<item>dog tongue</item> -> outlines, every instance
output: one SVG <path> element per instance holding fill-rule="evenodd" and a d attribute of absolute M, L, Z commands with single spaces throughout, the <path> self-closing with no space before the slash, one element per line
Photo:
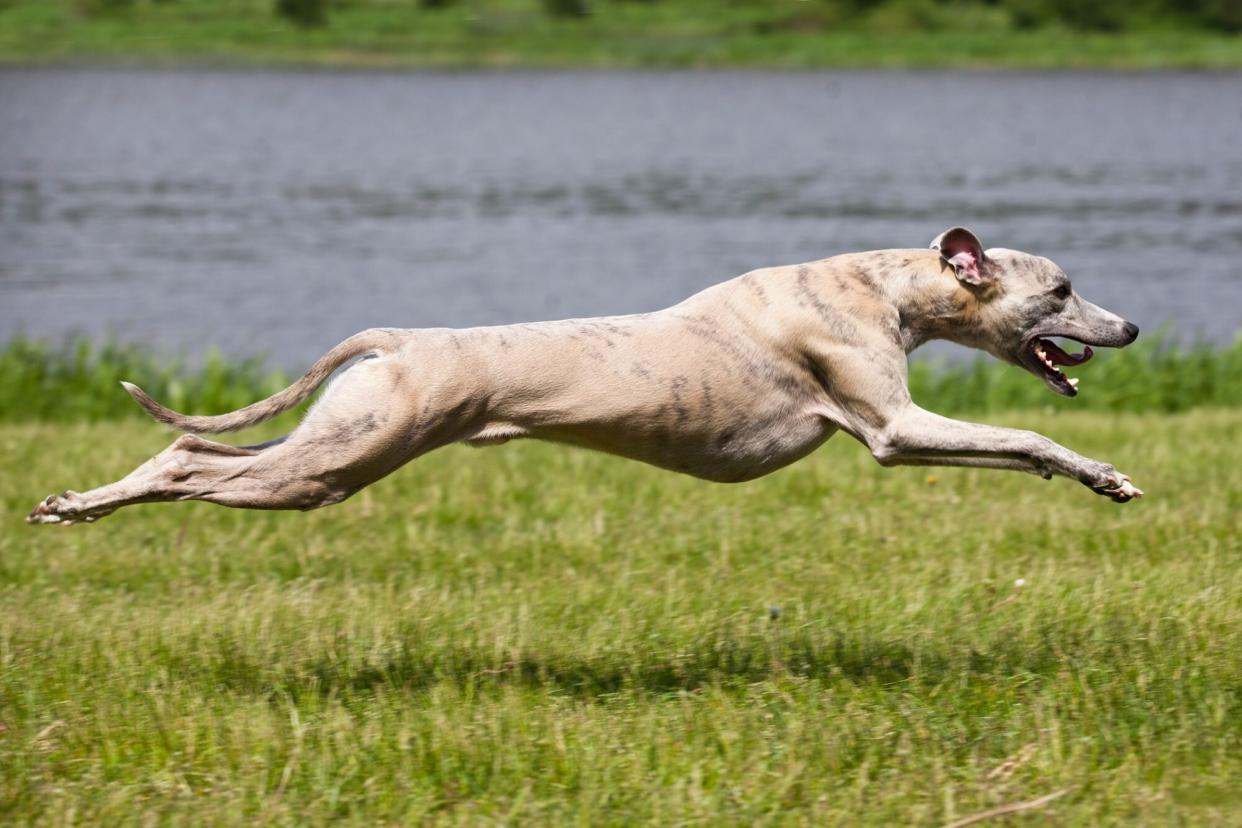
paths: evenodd
<path fill-rule="evenodd" d="M 1041 347 L 1052 363 L 1058 365 L 1076 365 L 1084 363 L 1093 357 L 1093 350 L 1088 346 L 1084 346 L 1083 354 L 1073 355 L 1066 352 L 1050 340 L 1041 340 Z"/>

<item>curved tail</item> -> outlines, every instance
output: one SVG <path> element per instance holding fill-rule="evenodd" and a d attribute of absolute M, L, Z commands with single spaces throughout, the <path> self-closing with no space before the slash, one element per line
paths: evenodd
<path fill-rule="evenodd" d="M 295 406 L 304 400 L 338 368 L 349 360 L 392 342 L 394 332 L 390 329 L 368 329 L 344 340 L 319 359 L 302 377 L 286 388 L 263 400 L 229 413 L 211 416 L 185 415 L 168 408 L 155 401 L 137 386 L 128 382 L 121 383 L 127 392 L 155 419 L 182 431 L 198 433 L 218 433 L 238 430 L 252 426 L 269 419 Z"/>

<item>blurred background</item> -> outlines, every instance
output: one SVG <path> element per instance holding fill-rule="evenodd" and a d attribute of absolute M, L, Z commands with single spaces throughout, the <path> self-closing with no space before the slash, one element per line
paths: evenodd
<path fill-rule="evenodd" d="M 184 0 L 0 0 L 0 340 L 116 342 L 195 362 L 212 349 L 297 372 L 342 337 L 367 326 L 462 326 L 652 310 L 753 268 L 872 248 L 921 247 L 950 224 L 970 225 L 986 243 L 1049 255 L 1066 268 L 1082 293 L 1176 342 L 1226 346 L 1234 340 L 1242 301 L 1242 85 L 1242 0 L 1140 0 L 1136 2 L 866 0 Z"/>

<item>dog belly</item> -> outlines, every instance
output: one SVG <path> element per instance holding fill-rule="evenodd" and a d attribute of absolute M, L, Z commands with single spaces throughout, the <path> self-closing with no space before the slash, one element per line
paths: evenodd
<path fill-rule="evenodd" d="M 712 432 L 622 428 L 603 431 L 592 428 L 562 428 L 538 431 L 530 436 L 580 446 L 640 461 L 658 467 L 716 482 L 742 482 L 763 476 L 807 456 L 835 433 L 836 429 L 824 421 L 808 418 L 756 427 L 753 423 Z"/>
<path fill-rule="evenodd" d="M 793 463 L 810 454 L 832 436 L 834 428 L 819 423 L 808 423 L 800 427 L 792 427 L 777 435 L 769 432 L 751 434 L 743 433 L 726 440 L 723 434 L 710 443 L 700 443 L 695 450 L 670 452 L 667 456 L 673 463 L 655 462 L 657 465 L 716 482 L 742 482 L 761 477 Z"/>

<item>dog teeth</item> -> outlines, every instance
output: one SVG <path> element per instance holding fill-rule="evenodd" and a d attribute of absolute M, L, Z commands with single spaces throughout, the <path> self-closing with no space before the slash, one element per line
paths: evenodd
<path fill-rule="evenodd" d="M 1067 378 L 1068 384 L 1076 388 L 1079 383 L 1079 378 Z"/>

